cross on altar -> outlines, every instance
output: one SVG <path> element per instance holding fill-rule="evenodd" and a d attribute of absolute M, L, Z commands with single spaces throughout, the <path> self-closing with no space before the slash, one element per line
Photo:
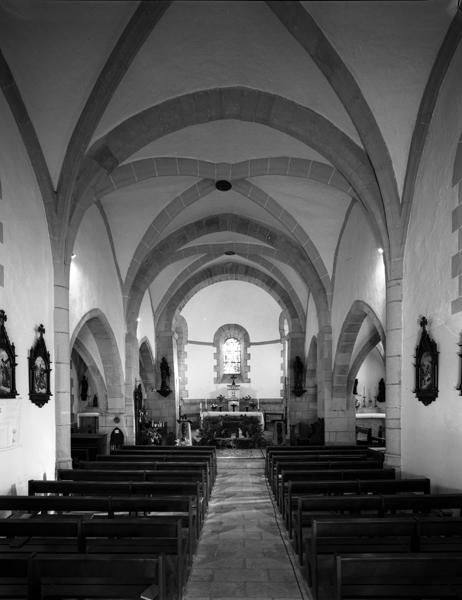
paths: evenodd
<path fill-rule="evenodd" d="M 237 398 L 238 397 L 237 393 L 240 389 L 240 385 L 236 384 L 235 379 L 236 379 L 236 375 L 234 373 L 232 376 L 231 374 L 231 379 L 232 383 L 227 385 L 228 393 L 228 398 L 232 399 L 233 400 Z"/>

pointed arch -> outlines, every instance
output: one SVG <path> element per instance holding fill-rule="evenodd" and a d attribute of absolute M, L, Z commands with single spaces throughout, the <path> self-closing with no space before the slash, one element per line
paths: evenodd
<path fill-rule="evenodd" d="M 379 319 L 373 309 L 365 302 L 357 299 L 353 303 L 348 313 L 345 318 L 339 337 L 336 350 L 333 368 L 333 399 L 334 405 L 346 407 L 346 403 L 348 396 L 348 387 L 350 380 L 349 376 L 351 367 L 350 366 L 354 347 L 360 330 L 364 320 L 368 318 L 373 326 L 374 332 L 374 339 L 378 338 L 374 346 L 381 340 L 385 348 L 386 343 L 385 332 Z M 360 363 L 356 366 L 359 370 Z M 363 349 L 365 352 L 366 344 Z"/>
<path fill-rule="evenodd" d="M 119 351 L 114 333 L 104 313 L 99 309 L 95 308 L 87 312 L 80 320 L 76 326 L 72 334 L 70 344 L 71 349 L 83 328 L 87 326 L 94 338 L 102 361 L 108 397 L 108 407 L 109 411 L 123 411 L 125 405 L 123 389 L 124 389 L 124 378 L 122 364 Z"/>
<path fill-rule="evenodd" d="M 372 228 L 381 246 L 388 250 L 389 245 L 386 221 L 380 193 L 375 175 L 365 152 L 344 133 L 327 119 L 310 109 L 280 96 L 259 90 L 237 86 L 198 91 L 170 99 L 130 117 L 94 143 L 87 153 L 80 171 L 75 192 L 75 200 L 69 222 L 68 239 L 68 253 L 70 253 L 82 217 L 88 207 L 94 202 L 98 187 L 115 168 L 141 148 L 162 136 L 189 126 L 218 120 L 231 119 L 259 123 L 283 132 L 301 141 L 316 150 L 332 163 L 355 191 L 370 216 Z"/>

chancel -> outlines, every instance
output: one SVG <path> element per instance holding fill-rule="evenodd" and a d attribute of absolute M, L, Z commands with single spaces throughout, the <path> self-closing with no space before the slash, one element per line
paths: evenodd
<path fill-rule="evenodd" d="M 459 0 L 268 1 L 194 0 L 0 0 L 0 525 L 0 598 L 59 595 L 72 588 L 72 597 L 118 596 L 126 585 L 132 598 L 294 598 L 317 600 L 386 597 L 462 597 L 459 577 L 462 431 L 462 10 Z M 60 575 L 63 588 L 46 587 Z M 322 522 L 313 518 L 321 513 L 333 518 Z"/>

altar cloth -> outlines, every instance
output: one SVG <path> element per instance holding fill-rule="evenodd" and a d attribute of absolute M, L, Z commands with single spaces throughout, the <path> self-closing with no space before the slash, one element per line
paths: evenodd
<path fill-rule="evenodd" d="M 202 411 L 200 415 L 201 420 L 205 417 L 209 417 L 216 418 L 224 416 L 238 416 L 257 417 L 261 426 L 264 427 L 264 416 L 263 412 L 259 411 Z"/>

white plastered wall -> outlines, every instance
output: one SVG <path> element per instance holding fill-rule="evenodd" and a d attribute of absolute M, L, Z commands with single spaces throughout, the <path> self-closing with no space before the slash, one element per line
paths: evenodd
<path fill-rule="evenodd" d="M 42 322 L 45 328 L 45 339 L 52 362 L 54 360 L 53 311 L 53 278 L 51 250 L 44 208 L 41 197 L 27 154 L 3 97 L 0 93 L 0 178 L 2 185 L 2 197 L 0 201 L 0 220 L 3 224 L 3 241 L 0 245 L 0 264 L 4 265 L 4 287 L 0 287 L 0 308 L 5 310 L 7 317 L 6 328 L 10 341 L 16 345 L 16 387 L 19 394 L 16 399 L 0 399 L 0 494 L 11 493 L 27 493 L 27 481 L 31 478 L 54 478 L 55 460 L 55 405 L 54 396 L 40 409 L 29 400 L 28 354 L 35 338 L 35 328 Z M 51 373 L 51 389 L 54 390 L 54 369 Z"/>
<path fill-rule="evenodd" d="M 462 130 L 462 106 L 460 100 L 462 96 L 462 48 L 459 47 L 442 87 L 431 124 L 417 180 L 405 251 L 403 298 L 403 330 L 404 340 L 402 374 L 402 464 L 404 473 L 412 473 L 431 477 L 433 489 L 462 489 L 462 472 L 460 468 L 460 456 L 462 452 L 462 399 L 456 389 L 459 370 L 458 345 L 462 324 L 462 313 L 451 315 L 451 301 L 457 297 L 457 280 L 451 278 L 451 258 L 457 251 L 457 234 L 451 232 L 451 212 L 457 205 L 457 189 L 451 185 L 456 146 Z M 417 400 L 413 392 L 414 384 L 413 358 L 419 335 L 418 315 L 425 315 L 429 320 L 429 332 L 438 344 L 439 356 L 439 394 L 437 399 L 427 407 Z"/>
<path fill-rule="evenodd" d="M 307 357 L 313 336 L 317 336 L 319 331 L 319 325 L 316 308 L 313 296 L 310 294 L 308 301 L 306 323 L 305 351 L 305 357 Z"/>
<path fill-rule="evenodd" d="M 332 310 L 332 351 L 334 359 L 340 332 L 344 321 L 354 301 L 360 300 L 368 304 L 373 310 L 381 322 L 385 324 L 385 273 L 382 255 L 378 253 L 377 245 L 362 209 L 356 203 L 350 214 L 341 239 L 339 243 L 335 268 L 335 283 Z"/>
<path fill-rule="evenodd" d="M 70 328 L 71 336 L 80 319 L 90 311 L 98 308 L 105 316 L 114 333 L 123 369 L 125 368 L 125 328 L 121 292 L 118 280 L 113 257 L 106 230 L 98 210 L 93 206 L 88 210 L 83 219 L 74 246 L 75 257 L 71 264 L 70 277 Z"/>
<path fill-rule="evenodd" d="M 149 295 L 149 291 L 146 291 L 143 298 L 140 308 L 139 319 L 137 326 L 137 336 L 139 343 L 144 337 L 148 340 L 153 354 L 153 358 L 155 361 L 155 331 L 153 313 Z"/>

